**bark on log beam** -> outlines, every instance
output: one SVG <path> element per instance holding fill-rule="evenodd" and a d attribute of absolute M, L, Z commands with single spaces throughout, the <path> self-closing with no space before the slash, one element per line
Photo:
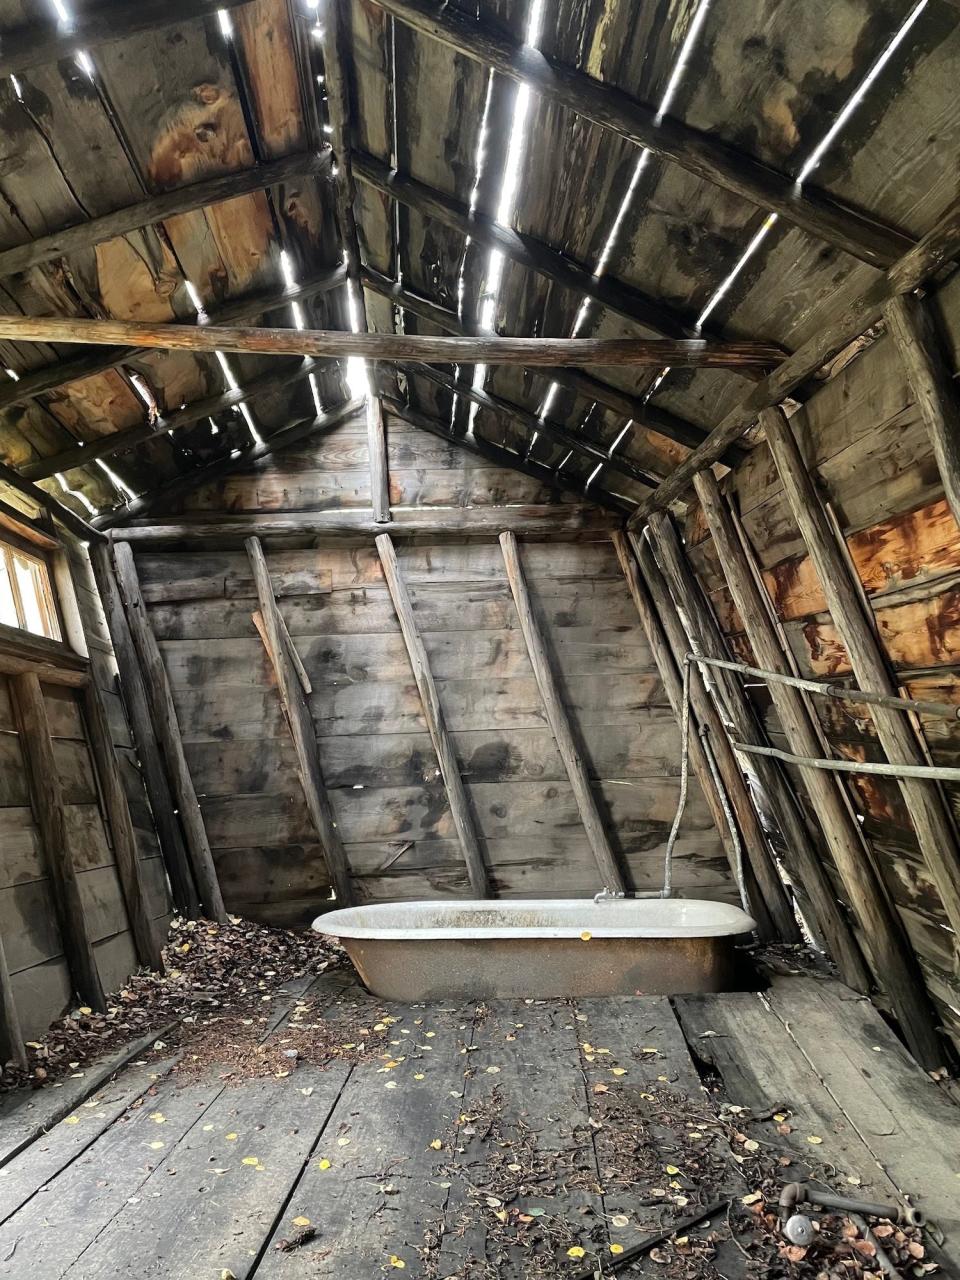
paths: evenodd
<path fill-rule="evenodd" d="M 541 367 L 626 366 L 653 368 L 723 368 L 776 364 L 782 353 L 778 347 L 746 342 L 711 343 L 697 339 L 667 339 L 523 338 L 483 335 L 464 337 L 389 334 L 260 327 L 196 326 L 104 320 L 2 315 L 0 319 L 0 338 L 16 341 L 74 344 L 127 345 L 153 349 L 338 358 L 358 357 L 370 360 L 414 360 L 443 363 L 477 363 Z"/>
<path fill-rule="evenodd" d="M 930 304 L 913 294 L 894 298 L 883 307 L 884 318 L 900 353 L 909 384 L 913 392 L 929 435 L 949 506 L 956 521 L 960 525 L 960 397 L 945 356 Z"/>
<path fill-rule="evenodd" d="M 296 752 L 301 785 L 307 809 L 321 844 L 324 859 L 339 905 L 352 906 L 356 900 L 347 857 L 337 825 L 322 772 L 315 728 L 299 676 L 286 650 L 283 627 L 263 549 L 258 538 L 250 537 L 244 544 L 252 571 L 265 635 L 265 646 L 277 681 L 277 685 Z"/>
<path fill-rule="evenodd" d="M 827 324 L 753 388 L 746 398 L 725 415 L 721 422 L 655 492 L 641 502 L 629 524 L 632 529 L 641 525 L 653 510 L 664 507 L 684 494 L 696 474 L 721 459 L 725 450 L 755 424 L 762 410 L 779 405 L 787 396 L 881 318 L 883 306 L 894 297 L 911 292 L 955 258 L 960 250 L 960 200 L 950 207 L 933 228 L 880 278 L 874 281 L 841 316 Z"/>
<path fill-rule="evenodd" d="M 540 97 L 559 104 L 595 124 L 674 163 L 705 180 L 777 214 L 786 221 L 872 265 L 886 268 L 909 248 L 911 240 L 902 233 L 812 187 L 799 187 L 793 178 L 672 117 L 659 118 L 655 108 L 637 100 L 618 89 L 521 43 L 491 23 L 476 21 L 448 6 L 439 6 L 428 0 L 377 0 L 381 8 L 415 30 L 529 88 Z"/>
<path fill-rule="evenodd" d="M 861 687 L 895 697 L 898 691 L 875 631 L 865 612 L 847 560 L 843 556 L 820 498 L 807 469 L 789 421 L 780 409 L 768 409 L 761 414 L 761 423 L 791 510 L 818 576 L 830 614 L 849 657 L 854 676 Z M 936 783 L 904 778 L 898 782 L 928 871 L 935 884 L 956 941 L 960 934 L 960 852 L 943 796 Z M 905 714 L 879 705 L 870 708 L 882 748 L 891 764 L 927 764 L 912 726 Z"/>
<path fill-rule="evenodd" d="M 329 175 L 332 168 L 332 152 L 326 150 L 319 153 L 300 153 L 222 175 L 175 189 L 0 252 L 0 277 L 21 273 L 55 259 L 78 253 L 104 242 L 167 219 L 299 178 L 320 178 Z"/>
<path fill-rule="evenodd" d="M 388 534 L 381 534 L 375 539 L 386 583 L 392 599 L 414 677 L 419 692 L 424 715 L 441 771 L 453 822 L 463 854 L 472 891 L 478 899 L 491 896 L 490 882 L 474 820 L 467 797 L 454 747 L 446 726 L 444 714 L 425 648 L 416 623 L 411 602 L 401 573 L 392 541 Z"/>

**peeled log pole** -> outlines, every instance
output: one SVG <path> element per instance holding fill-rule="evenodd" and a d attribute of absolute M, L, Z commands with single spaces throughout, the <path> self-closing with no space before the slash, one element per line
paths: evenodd
<path fill-rule="evenodd" d="M 126 542 L 114 544 L 114 555 L 119 586 L 127 618 L 139 658 L 150 708 L 152 725 L 166 762 L 170 781 L 182 824 L 193 873 L 202 906 L 208 917 L 222 923 L 226 921 L 226 913 L 211 850 L 204 826 L 196 793 L 183 750 L 180 728 L 161 653 L 148 618 L 141 592 L 132 550 Z"/>
<path fill-rule="evenodd" d="M 846 892 L 848 902 L 865 935 L 880 984 L 889 994 L 895 1011 L 918 1059 L 929 1056 L 928 1050 L 940 1047 L 928 1029 L 935 1023 L 928 1007 L 918 966 L 872 855 L 844 802 L 839 780 L 813 768 L 800 768 L 801 778 Z M 780 674 L 792 674 L 789 665 L 715 477 L 704 471 L 694 481 L 728 587 L 759 666 Z M 859 949 L 827 885 L 827 900 L 823 901 L 819 882 L 809 886 L 828 946 L 845 983 L 862 991 L 863 964 Z M 792 751 L 811 759 L 821 755 L 821 746 L 811 715 L 800 690 L 771 681 L 767 688 Z"/>
<path fill-rule="evenodd" d="M 612 540 L 632 598 L 639 616 L 670 705 L 679 726 L 683 710 L 683 678 L 672 653 L 670 645 L 648 591 L 642 580 L 626 534 L 618 531 L 612 534 Z M 732 875 L 737 876 L 737 854 L 730 832 L 727 818 L 697 725 L 691 723 L 688 748 L 690 761 L 703 792 L 729 863 Z M 695 713 L 691 707 L 691 716 L 696 720 Z"/>
<path fill-rule="evenodd" d="M 491 896 L 489 879 L 453 745 L 446 727 L 445 719 L 426 651 L 416 623 L 411 602 L 401 574 L 392 540 L 388 534 L 382 534 L 375 539 L 388 589 L 390 593 L 419 693 L 427 725 L 438 760 L 454 824 L 464 857 L 471 887 L 475 895 L 482 898 Z"/>
<path fill-rule="evenodd" d="M 813 843 L 796 804 L 792 789 L 779 766 L 769 758 L 759 757 L 752 760 L 751 766 L 765 795 L 773 821 L 782 836 L 785 862 L 793 880 L 793 887 L 814 934 L 822 934 L 824 929 L 814 898 L 823 906 L 833 903 L 832 891 L 820 864 L 819 852 Z M 664 513 L 654 513 L 650 521 L 665 568 L 668 582 L 687 625 L 692 650 L 709 657 L 726 659 L 730 657 L 723 634 L 693 572 L 671 519 Z M 709 687 L 717 690 L 726 722 L 731 724 L 738 741 L 751 744 L 764 742 L 755 713 L 737 676 L 713 669 Z M 862 986 L 866 976 L 861 966 L 859 977 Z"/>
<path fill-rule="evenodd" d="M 146 909 L 140 860 L 136 837 L 113 743 L 99 688 L 92 677 L 84 687 L 82 696 L 85 728 L 111 836 L 114 856 L 128 918 L 138 958 L 142 964 L 155 970 L 162 970 L 161 945 L 157 931 Z"/>
<path fill-rule="evenodd" d="M 960 200 L 951 206 L 931 230 L 837 318 L 818 328 L 812 337 L 756 385 L 742 401 L 731 409 L 703 442 L 676 468 L 653 494 L 643 499 L 630 521 L 630 528 L 640 526 L 652 510 L 665 507 L 687 490 L 696 474 L 720 459 L 726 449 L 755 424 L 762 410 L 780 404 L 786 397 L 881 318 L 883 305 L 894 297 L 911 292 L 960 253 Z"/>
<path fill-rule="evenodd" d="M 740 831 L 745 876 L 758 935 L 763 941 L 778 940 L 782 937 L 770 902 L 780 904 L 783 899 L 783 887 L 769 854 L 765 835 L 744 778 L 729 743 L 729 739 L 716 707 L 706 690 L 699 670 L 695 666 L 690 672 L 690 701 L 694 712 L 704 729 Z M 689 649 L 689 643 L 667 586 L 649 542 L 631 533 L 630 539 L 641 574 L 674 653 L 683 656 Z M 795 922 L 790 925 L 789 937 L 795 930 Z"/>
<path fill-rule="evenodd" d="M 144 784 L 177 909 L 188 918 L 196 918 L 200 911 L 192 874 L 162 758 L 153 729 L 145 686 L 139 660 L 119 593 L 107 544 L 100 543 L 90 548 L 90 559 L 118 668 L 121 694 L 136 748 Z"/>
<path fill-rule="evenodd" d="M 323 357 L 341 359 L 356 357 L 372 360 L 408 360 L 444 363 L 481 363 L 499 365 L 556 366 L 621 365 L 660 368 L 664 366 L 725 368 L 776 363 L 782 356 L 781 348 L 754 343 L 711 343 L 696 339 L 606 339 L 425 336 L 261 327 L 158 325 L 112 320 L 92 320 L 0 315 L 0 337 L 8 340 L 68 344 L 120 345 L 157 349 Z"/>
<path fill-rule="evenodd" d="M 98 1012 L 106 1012 L 106 1003 L 77 880 L 65 815 L 65 803 L 43 695 L 38 676 L 24 673 L 11 679 L 19 740 L 26 765 L 34 818 L 39 829 L 65 956 L 72 984 L 81 999 Z"/>
<path fill-rule="evenodd" d="M 259 538 L 250 537 L 244 543 L 252 571 L 264 629 L 268 656 L 272 665 L 297 756 L 299 775 L 306 805 L 321 844 L 324 858 L 338 903 L 344 906 L 353 905 L 356 900 L 346 855 L 322 774 L 316 732 L 299 676 L 286 650 L 284 633 L 270 575 Z"/>
<path fill-rule="evenodd" d="M 553 661 L 547 649 L 530 597 L 523 573 L 516 535 L 505 531 L 500 538 L 507 576 L 516 607 L 524 640 L 537 683 L 544 709 L 575 798 L 583 825 L 596 860 L 602 886 L 623 892 L 626 887 L 618 863 L 608 840 L 581 754 L 573 733 L 554 670 Z"/>
<path fill-rule="evenodd" d="M 897 690 L 884 653 L 864 609 L 847 561 L 842 553 L 787 418 L 778 408 L 761 413 L 761 424 L 794 517 L 815 568 L 834 624 L 848 654 L 856 680 L 863 688 L 896 697 Z M 935 884 L 955 938 L 960 934 L 960 862 L 955 835 L 941 792 L 936 783 L 904 778 L 898 782 L 927 868 Z M 912 727 L 905 714 L 875 704 L 870 709 L 884 753 L 893 764 L 927 764 Z"/>
<path fill-rule="evenodd" d="M 883 313 L 888 329 L 897 345 L 906 374 L 931 441 L 948 503 L 955 519 L 960 525 L 960 398 L 943 350 L 929 302 L 913 294 L 894 298 L 884 306 Z"/>

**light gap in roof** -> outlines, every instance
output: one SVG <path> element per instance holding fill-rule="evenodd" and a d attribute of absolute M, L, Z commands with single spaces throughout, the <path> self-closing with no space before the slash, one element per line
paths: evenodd
<path fill-rule="evenodd" d="M 67 483 L 63 474 L 59 472 L 55 474 L 55 478 L 64 493 L 84 506 L 90 515 L 95 516 L 98 514 L 98 510 L 90 501 L 82 491 L 71 489 Z"/>
<path fill-rule="evenodd" d="M 112 483 L 124 496 L 129 501 L 135 500 L 137 495 L 131 487 L 112 469 L 101 459 L 97 459 L 96 464 Z"/>

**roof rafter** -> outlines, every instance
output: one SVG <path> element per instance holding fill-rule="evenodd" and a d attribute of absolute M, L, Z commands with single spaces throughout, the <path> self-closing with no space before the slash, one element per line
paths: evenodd
<path fill-rule="evenodd" d="M 704 442 L 669 475 L 660 487 L 641 502 L 629 523 L 632 528 L 643 522 L 650 513 L 681 496 L 690 485 L 695 474 L 719 459 L 725 450 L 756 422 L 761 410 L 780 404 L 794 389 L 881 319 L 883 305 L 898 295 L 912 292 L 960 254 L 960 201 L 955 201 L 922 239 L 870 286 L 835 320 L 814 332 L 814 336 L 756 385 L 746 397 L 725 415 Z"/>
<path fill-rule="evenodd" d="M 429 0 L 375 0 L 382 9 L 405 24 L 510 79 L 525 84 L 537 94 L 674 163 L 701 178 L 734 193 L 873 266 L 885 268 L 902 256 L 914 243 L 911 238 L 816 188 L 797 185 L 793 178 L 674 118 L 658 116 L 656 110 L 618 89 L 519 42 L 490 23 L 473 20 L 448 5 L 437 6 Z"/>
<path fill-rule="evenodd" d="M 691 449 L 696 448 L 706 440 L 708 434 L 704 429 L 669 412 L 649 404 L 639 397 L 598 379 L 582 369 L 550 367 L 533 371 L 538 375 L 548 378 L 584 398 L 598 403 L 644 428 Z M 449 332 L 469 336 L 471 331 L 462 325 L 457 315 L 370 268 L 364 268 L 362 275 L 365 286 L 392 300 L 396 305 Z M 722 460 L 732 466 L 739 455 L 738 450 L 726 450 Z"/>

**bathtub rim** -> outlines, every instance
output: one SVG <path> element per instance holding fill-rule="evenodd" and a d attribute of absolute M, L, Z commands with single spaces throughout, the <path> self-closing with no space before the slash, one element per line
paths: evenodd
<path fill-rule="evenodd" d="M 457 940 L 468 942 L 501 939 L 636 939 L 707 938 L 736 936 L 754 931 L 757 923 L 741 907 L 708 899 L 678 897 L 670 899 L 623 899 L 623 903 L 651 912 L 651 908 L 674 902 L 711 908 L 707 920 L 686 924 L 664 922 L 630 926 L 598 923 L 595 915 L 609 909 L 608 904 L 597 904 L 591 899 L 431 899 L 392 903 L 377 903 L 337 909 L 316 918 L 311 926 L 314 931 L 338 939 L 408 941 Z M 386 927 L 375 924 L 361 924 L 341 919 L 361 913 L 387 916 L 398 909 L 428 908 L 431 912 L 444 907 L 454 910 L 469 908 L 510 909 L 534 905 L 548 910 L 552 906 L 585 908 L 585 918 L 577 925 L 483 926 Z M 713 912 L 718 918 L 709 920 Z"/>

